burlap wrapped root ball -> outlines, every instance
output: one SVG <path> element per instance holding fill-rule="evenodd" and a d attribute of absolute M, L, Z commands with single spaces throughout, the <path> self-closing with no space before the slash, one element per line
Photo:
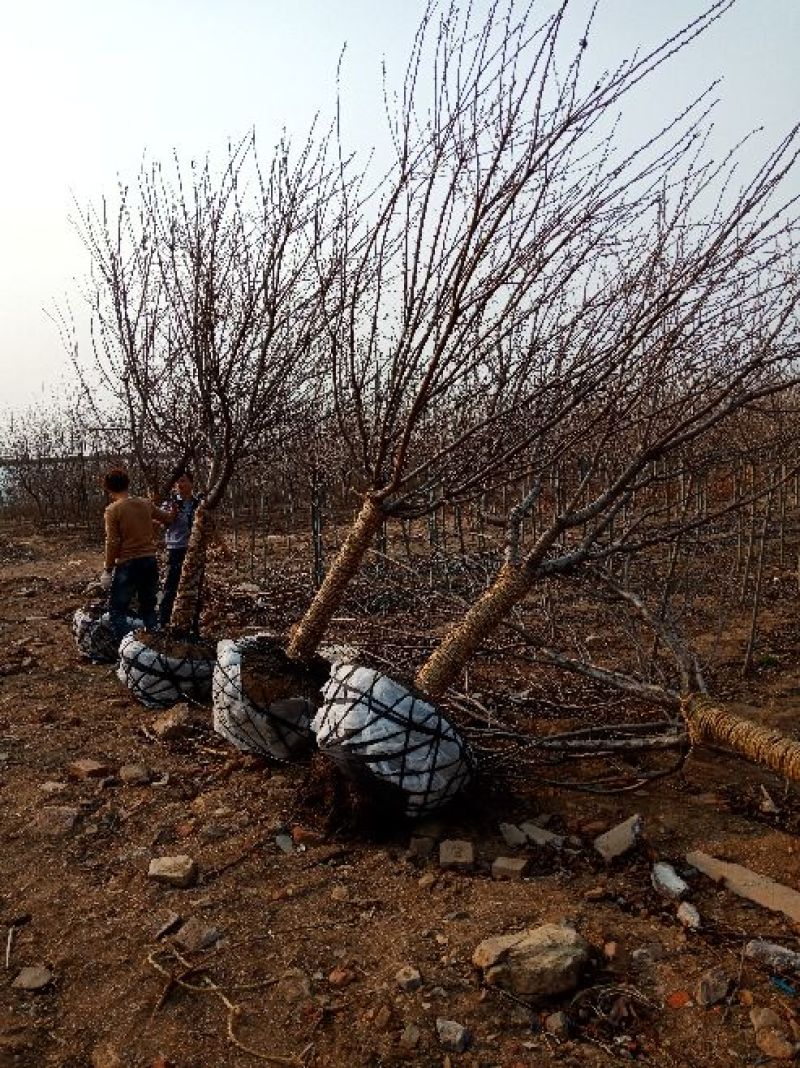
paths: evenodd
<path fill-rule="evenodd" d="M 96 663 L 112 663 L 117 661 L 119 654 L 119 642 L 111 625 L 109 612 L 102 606 L 90 605 L 76 610 L 72 620 L 72 633 L 77 648 L 81 654 Z M 129 632 L 139 629 L 143 626 L 143 620 L 128 615 L 125 622 Z"/>
<path fill-rule="evenodd" d="M 467 744 L 438 707 L 423 695 L 374 668 L 347 662 L 333 663 L 330 679 L 323 691 L 325 701 L 312 722 L 319 749 L 349 775 L 381 792 L 401 792 L 406 816 L 417 817 L 435 811 L 448 803 L 468 784 L 474 773 L 474 759 Z"/>
<path fill-rule="evenodd" d="M 186 642 L 173 639 L 167 634 L 150 634 L 140 630 L 124 636 L 119 649 L 120 659 L 117 675 L 140 703 L 150 708 L 165 708 L 183 700 L 206 705 L 210 701 L 212 677 L 215 659 L 213 646 L 199 642 Z"/>
<path fill-rule="evenodd" d="M 218 643 L 212 691 L 214 729 L 237 749 L 282 762 L 301 758 L 313 750 L 314 738 L 310 728 L 311 720 L 322 701 L 321 687 L 328 678 L 330 663 L 318 656 L 308 664 L 290 660 L 284 652 L 285 639 L 269 634 L 258 634 L 234 640 L 223 640 Z"/>

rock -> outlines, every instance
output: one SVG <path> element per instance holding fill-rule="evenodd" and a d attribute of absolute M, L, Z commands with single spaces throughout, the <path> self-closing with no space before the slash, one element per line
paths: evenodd
<path fill-rule="evenodd" d="M 400 1047 L 405 1051 L 412 1051 L 416 1049 L 421 1039 L 421 1033 L 418 1027 L 411 1023 L 408 1023 L 400 1035 L 399 1042 Z"/>
<path fill-rule="evenodd" d="M 52 983 L 54 976 L 50 970 L 42 966 L 24 967 L 17 975 L 12 984 L 12 988 L 30 992 L 38 992 L 44 990 Z"/>
<path fill-rule="evenodd" d="M 577 985 L 583 968 L 590 956 L 590 946 L 572 927 L 548 924 L 514 934 L 491 937 L 480 943 L 474 952 L 472 962 L 483 971 L 487 985 L 496 986 L 522 997 L 535 997 L 561 993 L 574 989 Z"/>
<path fill-rule="evenodd" d="M 651 876 L 651 881 L 654 889 L 662 896 L 675 901 L 681 900 L 691 892 L 688 884 L 682 879 L 671 865 L 665 862 L 658 862 L 653 865 Z"/>
<path fill-rule="evenodd" d="M 704 973 L 700 978 L 697 985 L 695 997 L 697 1004 L 705 1007 L 717 1004 L 725 999 L 729 992 L 732 981 L 723 968 L 718 965 Z"/>
<path fill-rule="evenodd" d="M 424 860 L 428 859 L 432 854 L 435 848 L 436 843 L 435 839 L 430 837 L 414 836 L 409 840 L 408 853 L 409 857 L 413 859 Z"/>
<path fill-rule="evenodd" d="M 349 901 L 350 893 L 348 887 L 344 885 L 338 884 L 331 889 L 331 897 L 334 901 L 341 902 Z"/>
<path fill-rule="evenodd" d="M 518 881 L 522 879 L 526 873 L 530 865 L 530 860 L 526 857 L 498 857 L 493 861 L 491 870 L 492 878 L 496 880 L 507 880 Z"/>
<path fill-rule="evenodd" d="M 515 825 L 507 823 L 500 823 L 499 827 L 501 835 L 508 846 L 514 848 L 526 845 L 528 841 L 527 835 L 520 828 Z"/>
<path fill-rule="evenodd" d="M 641 815 L 635 814 L 628 819 L 595 838 L 593 844 L 605 861 L 609 862 L 625 854 L 635 847 L 642 837 L 644 824 Z"/>
<path fill-rule="evenodd" d="M 379 1032 L 386 1032 L 389 1028 L 392 1022 L 392 1010 L 390 1006 L 384 1004 L 378 1008 L 374 1018 L 374 1028 Z"/>
<path fill-rule="evenodd" d="M 182 918 L 178 912 L 169 912 L 161 923 L 155 933 L 155 939 L 158 940 L 175 931 L 182 922 Z"/>
<path fill-rule="evenodd" d="M 197 865 L 193 859 L 184 855 L 153 858 L 150 862 L 148 873 L 150 879 L 180 888 L 186 888 L 195 884 L 198 876 L 198 870 Z"/>
<path fill-rule="evenodd" d="M 469 1046 L 471 1039 L 469 1031 L 463 1026 L 455 1021 L 449 1020 L 439 1017 L 436 1021 L 436 1027 L 440 1045 L 446 1051 L 459 1053 L 464 1052 Z"/>
<path fill-rule="evenodd" d="M 435 885 L 438 880 L 438 878 L 436 874 L 432 872 L 427 872 L 420 877 L 418 881 L 418 886 L 424 890 L 430 889 Z"/>
<path fill-rule="evenodd" d="M 291 828 L 291 833 L 292 839 L 295 845 L 304 845 L 308 847 L 315 846 L 323 844 L 325 840 L 325 835 L 306 827 L 296 825 Z"/>
<path fill-rule="evenodd" d="M 631 963 L 635 966 L 641 966 L 655 962 L 663 959 L 668 955 L 662 943 L 658 942 L 654 942 L 645 945 L 634 950 L 631 954 Z"/>
<path fill-rule="evenodd" d="M 766 1008 L 753 1008 L 750 1012 L 750 1019 L 755 1031 L 756 1044 L 763 1053 L 770 1058 L 788 1060 L 793 1058 L 796 1051 L 795 1043 L 791 1040 L 786 1030 L 784 1022 L 773 1010 Z"/>
<path fill-rule="evenodd" d="M 677 918 L 679 922 L 685 929 L 698 931 L 702 925 L 701 917 L 697 909 L 693 904 L 684 901 L 679 906 L 676 913 Z"/>
<path fill-rule="evenodd" d="M 336 967 L 329 973 L 328 980 L 329 984 L 335 988 L 342 988 L 348 985 L 354 981 L 355 975 L 352 970 L 342 967 Z"/>
<path fill-rule="evenodd" d="M 311 996 L 311 983 L 308 975 L 300 967 L 295 967 L 284 972 L 275 987 L 275 993 L 278 998 L 287 1003 L 303 1002 Z"/>
<path fill-rule="evenodd" d="M 176 942 L 188 951 L 197 951 L 208 948 L 218 942 L 222 936 L 220 931 L 214 927 L 205 926 L 198 918 L 192 917 L 179 929 L 175 935 Z"/>
<path fill-rule="evenodd" d="M 800 976 L 800 954 L 793 951 L 779 944 L 759 939 L 749 941 L 746 945 L 744 952 L 746 957 L 777 971 L 790 972 Z"/>
<path fill-rule="evenodd" d="M 49 795 L 59 794 L 69 789 L 69 785 L 66 783 L 55 781 L 48 781 L 41 784 L 39 788 L 40 790 Z"/>
<path fill-rule="evenodd" d="M 532 822 L 526 822 L 521 825 L 520 829 L 526 836 L 528 841 L 539 847 L 548 847 L 556 849 L 562 849 L 565 843 L 565 838 L 543 828 Z"/>
<path fill-rule="evenodd" d="M 722 881 L 727 889 L 772 911 L 781 912 L 796 923 L 800 923 L 800 892 L 734 863 L 725 862 L 699 851 L 686 853 L 686 859 L 688 863 L 713 880 Z"/>
<path fill-rule="evenodd" d="M 591 902 L 598 902 L 604 900 L 609 896 L 607 888 L 603 886 L 596 886 L 585 891 L 583 895 L 584 900 Z"/>
<path fill-rule="evenodd" d="M 286 854 L 293 854 L 295 850 L 294 841 L 291 835 L 283 833 L 275 836 L 275 843 L 279 850 Z"/>
<path fill-rule="evenodd" d="M 191 714 L 186 706 L 179 705 L 156 716 L 152 724 L 152 730 L 161 741 L 174 741 L 186 736 L 191 725 Z"/>
<path fill-rule="evenodd" d="M 66 836 L 75 830 L 81 818 L 81 813 L 78 808 L 61 806 L 49 806 L 42 809 L 37 818 L 37 826 L 41 834 L 50 838 L 58 838 Z"/>
<path fill-rule="evenodd" d="M 124 764 L 119 771 L 119 777 L 121 781 L 127 785 L 148 785 L 152 777 L 150 770 L 145 764 Z"/>
<path fill-rule="evenodd" d="M 395 979 L 399 987 L 404 991 L 409 992 L 418 989 L 422 984 L 422 980 L 421 975 L 418 969 L 411 965 L 406 965 L 399 969 L 395 975 Z"/>
<path fill-rule="evenodd" d="M 475 857 L 473 844 L 468 841 L 451 839 L 441 842 L 439 852 L 439 863 L 441 868 L 446 869 L 468 870 L 474 865 Z"/>
<path fill-rule="evenodd" d="M 569 1019 L 566 1013 L 562 1011 L 558 1011 L 547 1016 L 544 1021 L 544 1030 L 548 1033 L 562 1039 L 568 1038 L 569 1032 Z"/>
<path fill-rule="evenodd" d="M 107 763 L 88 758 L 82 758 L 69 764 L 66 770 L 69 777 L 80 780 L 95 779 L 99 779 L 106 778 L 113 774 L 113 767 Z"/>

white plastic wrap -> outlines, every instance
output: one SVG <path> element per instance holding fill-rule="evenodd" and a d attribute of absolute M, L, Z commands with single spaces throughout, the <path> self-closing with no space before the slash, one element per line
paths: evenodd
<path fill-rule="evenodd" d="M 179 701 L 188 700 L 199 703 L 207 702 L 210 696 L 214 662 L 213 658 L 183 657 L 171 657 L 152 648 L 140 640 L 135 633 L 129 633 L 123 639 L 119 648 L 120 659 L 117 675 L 132 693 L 134 697 L 147 707 L 156 708 L 166 708 Z"/>
<path fill-rule="evenodd" d="M 330 679 L 323 690 L 325 701 L 311 723 L 320 750 L 337 762 L 343 769 L 357 776 L 366 773 L 401 790 L 405 794 L 407 815 L 419 816 L 439 808 L 451 800 L 470 780 L 475 766 L 468 746 L 438 708 L 379 671 L 352 663 L 340 662 L 333 665 Z"/>
<path fill-rule="evenodd" d="M 116 638 L 110 622 L 110 616 L 107 611 L 100 613 L 98 609 L 80 608 L 73 614 L 72 633 L 78 650 L 85 656 L 95 662 L 112 663 L 117 660 L 119 643 Z M 142 620 L 128 616 L 125 621 L 129 632 L 141 628 L 143 624 Z"/>
<path fill-rule="evenodd" d="M 242 654 L 259 641 L 260 635 L 254 635 L 234 641 L 225 639 L 218 643 L 212 690 L 214 730 L 238 749 L 280 761 L 289 761 L 306 753 L 314 745 L 309 723 L 315 709 L 311 701 L 301 697 L 275 701 L 266 707 L 257 706 L 245 695 L 242 684 Z"/>

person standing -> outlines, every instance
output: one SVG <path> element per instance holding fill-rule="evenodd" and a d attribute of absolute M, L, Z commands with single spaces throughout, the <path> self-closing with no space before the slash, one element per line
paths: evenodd
<path fill-rule="evenodd" d="M 129 629 L 127 619 L 133 597 L 137 596 L 140 614 L 146 630 L 155 632 L 159 627 L 156 609 L 159 580 L 153 524 L 154 520 L 166 526 L 173 521 L 174 511 L 160 509 L 148 499 L 130 495 L 129 475 L 123 468 L 116 468 L 108 472 L 104 479 L 104 487 L 112 499 L 104 513 L 106 537 L 105 546 L 105 563 L 101 583 L 104 589 L 109 591 L 109 609 L 110 623 L 116 638 L 121 639 Z"/>
<path fill-rule="evenodd" d="M 168 627 L 189 542 L 194 516 L 201 499 L 193 494 L 194 481 L 191 472 L 185 471 L 176 481 L 173 494 L 161 507 L 165 509 L 172 507 L 174 519 L 167 527 L 165 541 L 167 552 L 167 568 L 159 611 L 160 623 L 162 627 Z"/>

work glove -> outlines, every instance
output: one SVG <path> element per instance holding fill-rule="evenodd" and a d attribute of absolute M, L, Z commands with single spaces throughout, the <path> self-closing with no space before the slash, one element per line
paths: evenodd
<path fill-rule="evenodd" d="M 112 586 L 113 576 L 113 572 L 105 568 L 101 573 L 99 581 L 101 587 L 104 592 L 109 592 Z"/>

